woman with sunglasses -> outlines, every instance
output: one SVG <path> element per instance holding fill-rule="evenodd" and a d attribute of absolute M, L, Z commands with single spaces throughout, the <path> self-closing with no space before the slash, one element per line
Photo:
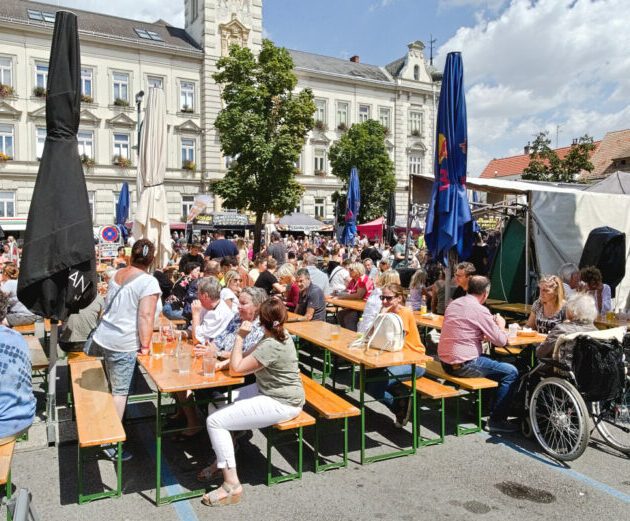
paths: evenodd
<path fill-rule="evenodd" d="M 409 393 L 408 389 L 399 382 L 410 380 L 411 365 L 390 366 L 379 371 L 383 374 L 377 376 L 384 376 L 390 379 L 368 384 L 367 390 L 374 398 L 383 401 L 396 416 L 395 426 L 404 427 L 408 421 L 410 414 L 411 401 L 409 397 L 399 398 L 397 396 Z M 400 284 L 391 283 L 382 287 L 381 300 L 382 304 L 381 313 L 395 313 L 401 318 L 405 335 L 404 345 L 403 349 L 409 349 L 424 354 L 425 348 L 421 340 L 412 310 L 405 306 L 404 290 Z M 420 378 L 426 371 L 424 366 L 416 365 L 416 378 Z"/>
<path fill-rule="evenodd" d="M 242 280 L 241 276 L 237 270 L 230 270 L 225 273 L 224 277 L 225 287 L 221 290 L 220 297 L 227 305 L 231 309 L 234 314 L 238 313 L 238 297 L 241 291 L 241 286 L 240 284 Z"/>
<path fill-rule="evenodd" d="M 540 294 L 538 299 L 533 303 L 526 327 L 534 329 L 540 333 L 547 334 L 558 324 L 566 320 L 565 303 L 565 298 L 563 286 L 559 278 L 554 275 L 543 275 L 539 283 L 539 288 Z"/>

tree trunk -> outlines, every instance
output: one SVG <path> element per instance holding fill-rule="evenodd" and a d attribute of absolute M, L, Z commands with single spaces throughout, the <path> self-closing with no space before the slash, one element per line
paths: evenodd
<path fill-rule="evenodd" d="M 256 218 L 254 232 L 253 258 L 255 259 L 260 251 L 262 226 L 263 214 L 262 212 L 256 212 Z"/>

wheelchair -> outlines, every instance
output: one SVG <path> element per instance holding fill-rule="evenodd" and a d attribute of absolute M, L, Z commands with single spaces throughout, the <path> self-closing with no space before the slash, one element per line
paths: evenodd
<path fill-rule="evenodd" d="M 580 457 L 586 449 L 592 433 L 597 430 L 607 445 L 630 456 L 630 377 L 629 373 L 630 347 L 630 333 L 623 336 L 623 343 L 614 338 L 601 340 L 584 333 L 566 342 L 564 352 L 572 353 L 568 360 L 548 359 L 541 359 L 533 368 L 529 368 L 519 379 L 516 398 L 522 409 L 520 413 L 522 433 L 527 437 L 534 437 L 542 448 L 549 456 L 562 461 L 571 461 Z M 556 346 L 557 354 L 562 337 Z"/>

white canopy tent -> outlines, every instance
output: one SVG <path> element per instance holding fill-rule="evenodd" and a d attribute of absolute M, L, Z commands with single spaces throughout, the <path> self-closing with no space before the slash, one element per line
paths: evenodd
<path fill-rule="evenodd" d="M 630 288 L 630 196 L 623 194 L 599 193 L 550 185 L 494 179 L 467 178 L 467 189 L 503 196 L 517 196 L 518 201 L 528 206 L 531 217 L 531 236 L 535 246 L 537 268 L 540 273 L 556 273 L 561 265 L 568 262 L 578 264 L 589 233 L 595 228 L 609 226 L 626 234 L 626 274 L 617 288 L 613 308 L 618 309 L 624 307 Z M 425 204 L 429 202 L 434 177 L 427 175 L 416 175 L 413 179 L 413 189 L 414 203 Z"/>

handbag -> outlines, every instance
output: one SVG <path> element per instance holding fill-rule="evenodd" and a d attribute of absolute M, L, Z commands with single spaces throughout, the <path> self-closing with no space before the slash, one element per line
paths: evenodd
<path fill-rule="evenodd" d="M 109 302 L 105 307 L 103 313 L 96 326 L 92 330 L 88 336 L 85 343 L 83 348 L 83 352 L 88 356 L 98 356 L 93 347 L 93 336 L 98 327 L 99 326 L 103 316 L 105 316 L 111 308 L 113 303 L 120 293 L 123 287 L 145 273 L 141 272 L 135 274 L 130 277 L 122 284 Z"/>
<path fill-rule="evenodd" d="M 404 345 L 405 334 L 401 317 L 395 313 L 384 313 L 377 316 L 372 326 L 372 330 L 367 339 L 367 349 L 373 348 L 383 351 L 389 351 L 393 352 L 402 350 Z"/>

